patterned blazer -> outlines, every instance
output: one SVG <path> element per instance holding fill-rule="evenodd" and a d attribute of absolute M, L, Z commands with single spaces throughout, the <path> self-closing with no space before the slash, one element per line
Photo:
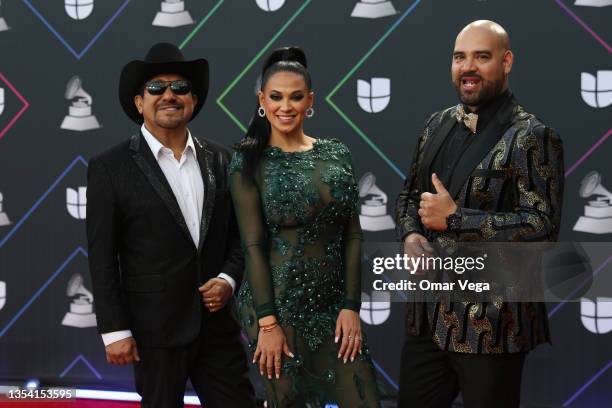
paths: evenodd
<path fill-rule="evenodd" d="M 467 149 L 459 160 L 447 188 L 459 208 L 448 220 L 448 230 L 441 233 L 427 230 L 421 223 L 418 211 L 421 192 L 436 192 L 431 183 L 430 167 L 440 147 L 456 122 L 455 115 L 457 106 L 435 113 L 429 118 L 421 135 L 403 188 L 396 202 L 397 233 L 401 240 L 411 233 L 417 232 L 442 245 L 454 242 L 479 241 L 495 242 L 556 241 L 559 233 L 564 176 L 563 153 L 562 143 L 557 133 L 526 111 L 510 95 L 486 127 Z M 407 329 L 410 334 L 420 334 L 425 316 L 434 340 L 442 350 L 477 354 L 521 352 L 530 350 L 541 343 L 550 341 L 545 303 L 471 302 L 452 302 L 440 295 L 435 302 L 412 302 L 407 305 Z"/>

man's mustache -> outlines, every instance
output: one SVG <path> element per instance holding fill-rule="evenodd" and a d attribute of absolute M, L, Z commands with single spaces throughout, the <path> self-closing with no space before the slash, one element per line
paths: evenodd
<path fill-rule="evenodd" d="M 185 106 L 184 105 L 180 103 L 177 103 L 173 104 L 168 104 L 158 105 L 156 109 L 157 110 L 159 110 L 167 108 L 172 108 L 181 109 Z"/>
<path fill-rule="evenodd" d="M 460 78 L 461 82 L 465 77 L 475 77 L 481 80 L 482 80 L 482 78 L 479 74 L 473 73 L 464 73 Z"/>

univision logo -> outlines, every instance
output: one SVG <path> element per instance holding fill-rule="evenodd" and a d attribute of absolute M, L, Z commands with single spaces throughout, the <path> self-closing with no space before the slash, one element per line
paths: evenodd
<path fill-rule="evenodd" d="M 11 223 L 5 211 L 4 213 L 3 206 L 3 195 L 1 191 L 0 194 L 0 227 L 10 225 Z"/>
<path fill-rule="evenodd" d="M 587 298 L 581 298 L 581 319 L 585 328 L 591 332 L 597 334 L 604 334 L 612 331 L 612 298 L 604 297 L 597 297 L 595 302 L 594 302 Z"/>
<path fill-rule="evenodd" d="M 65 0 L 65 9 L 68 15 L 75 20 L 82 20 L 90 16 L 93 10 L 94 6 L 94 0 Z"/>
<path fill-rule="evenodd" d="M 81 187 L 78 187 L 78 191 L 71 188 L 66 188 L 66 206 L 69 214 L 74 218 L 80 220 L 86 219 L 86 206 L 87 202 L 86 193 L 87 187 Z"/>
<path fill-rule="evenodd" d="M 612 71 L 608 70 L 597 71 L 597 76 L 584 72 L 581 73 L 581 95 L 585 103 L 594 108 L 603 108 L 612 105 Z"/>
<path fill-rule="evenodd" d="M 385 291 L 375 291 L 369 296 L 368 294 L 362 293 L 362 303 L 360 313 L 360 319 L 369 325 L 381 325 L 386 322 L 390 315 L 391 311 L 390 293 Z"/>
<path fill-rule="evenodd" d="M 0 310 L 3 309 L 4 306 L 6 302 L 6 283 L 2 281 L 0 281 Z"/>
<path fill-rule="evenodd" d="M 359 106 L 365 111 L 369 113 L 377 113 L 382 111 L 389 105 L 391 94 L 391 82 L 389 78 L 385 78 L 375 77 L 377 78 L 372 78 L 370 82 L 360 79 L 357 82 L 357 98 Z"/>
<path fill-rule="evenodd" d="M 256 0 L 256 4 L 263 10 L 269 12 L 277 11 L 278 10 L 284 5 L 285 1 L 286 0 Z"/>

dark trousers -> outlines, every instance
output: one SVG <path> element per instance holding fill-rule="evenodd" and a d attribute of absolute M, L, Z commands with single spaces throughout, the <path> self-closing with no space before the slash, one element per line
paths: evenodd
<path fill-rule="evenodd" d="M 424 330 L 424 335 L 418 336 L 407 335 L 403 348 L 400 375 L 400 387 L 397 408 L 450 408 L 457 395 L 461 392 L 465 408 L 518 408 L 520 404 L 520 393 L 522 370 L 526 353 L 486 355 L 466 354 L 441 351 L 432 339 L 429 330 Z"/>
<path fill-rule="evenodd" d="M 255 404 L 253 389 L 248 376 L 246 356 L 240 337 L 240 327 L 233 321 L 225 321 L 221 319 L 231 319 L 224 310 L 212 314 L 206 313 L 203 318 L 202 329 L 197 339 L 192 343 L 184 347 L 168 348 L 139 347 L 141 362 L 134 365 L 136 390 L 142 397 L 141 407 L 146 408 L 180 408 L 184 406 L 183 401 L 187 380 L 190 380 L 203 406 L 207 408 L 254 408 Z"/>

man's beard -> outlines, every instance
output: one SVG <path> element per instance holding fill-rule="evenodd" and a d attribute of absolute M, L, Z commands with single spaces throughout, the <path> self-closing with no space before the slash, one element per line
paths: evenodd
<path fill-rule="evenodd" d="M 473 107 L 479 107 L 489 102 L 502 93 L 503 89 L 503 78 L 495 82 L 491 81 L 487 81 L 480 77 L 481 82 L 481 86 L 480 90 L 467 92 L 462 91 L 461 87 L 462 79 L 460 78 L 454 85 L 456 89 L 458 97 L 463 104 Z"/>

